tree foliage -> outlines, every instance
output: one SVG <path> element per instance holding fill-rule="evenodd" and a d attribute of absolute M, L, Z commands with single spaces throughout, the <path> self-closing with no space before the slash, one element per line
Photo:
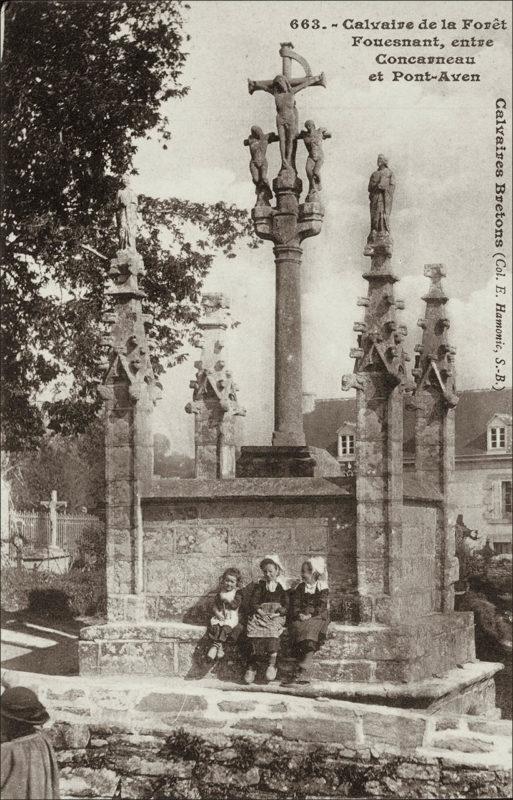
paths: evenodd
<path fill-rule="evenodd" d="M 68 502 L 67 513 L 78 513 L 84 507 L 94 514 L 103 503 L 105 495 L 104 433 L 101 421 L 96 419 L 85 432 L 71 437 L 58 434 L 44 435 L 37 450 L 18 454 L 16 461 L 16 467 L 11 476 L 11 488 L 14 507 L 19 510 L 40 509 L 40 501 L 49 501 L 51 490 L 57 490 L 59 499 Z"/>
<path fill-rule="evenodd" d="M 54 2 L 12 2 L 6 5 L 4 55 L 1 68 L 3 85 L 2 128 L 4 147 L 4 229 L 6 234 L 2 278 L 3 447 L 10 451 L 37 445 L 46 427 L 64 434 L 85 430 L 100 408 L 95 387 L 101 375 L 101 312 L 106 263 L 80 249 L 80 243 L 90 244 L 109 258 L 114 255 L 113 201 L 123 173 L 131 170 L 138 139 L 156 131 L 164 149 L 171 136 L 169 120 L 163 112 L 163 102 L 181 99 L 188 91 L 179 81 L 186 57 L 181 3 L 164 0 L 150 4 L 147 0 Z M 156 371 L 164 369 L 193 331 L 202 283 L 218 247 L 230 255 L 239 239 L 250 232 L 246 213 L 220 202 L 212 206 L 180 200 L 140 197 L 143 226 L 139 243 L 147 274 L 141 281 L 154 322 Z M 59 387 L 61 381 L 70 388 L 68 397 L 37 402 L 46 386 Z"/>
<path fill-rule="evenodd" d="M 170 442 L 167 436 L 160 433 L 156 433 L 153 438 L 154 446 L 154 474 L 163 477 L 171 477 L 190 478 L 194 477 L 195 471 L 195 463 L 194 459 L 187 455 L 182 453 L 170 452 Z"/>

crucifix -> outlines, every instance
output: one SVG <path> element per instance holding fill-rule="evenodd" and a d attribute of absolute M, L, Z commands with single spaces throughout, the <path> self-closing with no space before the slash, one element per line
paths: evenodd
<path fill-rule="evenodd" d="M 260 126 L 252 126 L 250 136 L 243 143 L 249 147 L 251 155 L 250 170 L 256 188 L 257 200 L 252 212 L 253 223 L 258 237 L 273 241 L 276 270 L 275 331 L 275 418 L 272 445 L 289 449 L 305 447 L 302 412 L 302 364 L 300 271 L 303 239 L 320 233 L 324 213 L 320 198 L 320 167 L 322 163 L 322 139 L 330 137 L 324 129 L 308 129 L 300 134 L 295 96 L 298 92 L 310 86 L 327 86 L 324 74 L 314 76 L 307 61 L 295 52 L 291 43 L 282 43 L 279 53 L 282 59 L 282 73 L 271 80 L 249 80 L 248 87 L 250 95 L 259 90 L 272 94 L 275 100 L 277 133 L 264 134 Z M 307 169 L 310 191 L 303 204 L 298 203 L 303 185 L 297 174 L 295 159 L 298 139 L 305 141 L 308 158 Z M 269 143 L 279 141 L 281 157 L 281 168 L 273 183 L 276 208 L 270 206 L 273 195 L 267 177 L 266 149 Z M 305 75 L 296 79 L 291 73 L 293 60 L 301 65 Z"/>
<path fill-rule="evenodd" d="M 50 540 L 49 547 L 53 549 L 58 547 L 57 534 L 57 524 L 58 510 L 62 508 L 67 509 L 67 501 L 59 501 L 57 498 L 57 491 L 52 489 L 50 501 L 41 501 L 40 505 L 49 510 L 50 522 Z"/>
<path fill-rule="evenodd" d="M 259 90 L 268 92 L 274 96 L 277 114 L 276 120 L 282 163 L 282 171 L 290 168 L 295 169 L 295 158 L 299 131 L 298 122 L 298 114 L 294 95 L 309 86 L 319 85 L 326 86 L 324 72 L 317 76 L 313 76 L 307 61 L 294 51 L 292 43 L 282 43 L 279 51 L 282 58 L 282 73 L 269 80 L 248 80 L 248 88 L 250 95 Z M 292 78 L 291 69 L 293 60 L 301 64 L 305 71 L 305 76 L 301 78 Z"/>

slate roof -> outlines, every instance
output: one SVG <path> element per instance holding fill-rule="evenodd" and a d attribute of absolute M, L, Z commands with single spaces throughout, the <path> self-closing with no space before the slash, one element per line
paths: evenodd
<path fill-rule="evenodd" d="M 459 392 L 459 402 L 456 409 L 456 455 L 480 455 L 487 452 L 487 423 L 496 414 L 512 415 L 512 388 L 506 388 L 501 392 L 490 390 L 468 390 Z M 316 399 L 314 410 L 303 417 L 307 444 L 327 449 L 331 454 L 336 455 L 337 429 L 346 422 L 356 423 L 356 398 Z M 404 455 L 414 455 L 414 412 L 406 408 L 404 418 Z"/>

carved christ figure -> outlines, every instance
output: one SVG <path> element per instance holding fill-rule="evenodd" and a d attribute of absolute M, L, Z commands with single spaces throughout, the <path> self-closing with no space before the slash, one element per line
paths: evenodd
<path fill-rule="evenodd" d="M 305 122 L 306 131 L 302 132 L 299 138 L 303 139 L 308 153 L 308 157 L 306 163 L 306 171 L 309 184 L 309 189 L 307 201 L 311 200 L 318 192 L 322 190 L 320 170 L 324 162 L 324 154 L 322 144 L 324 139 L 331 137 L 326 128 L 316 128 L 314 121 L 309 120 Z"/>
<path fill-rule="evenodd" d="M 393 197 L 395 189 L 395 180 L 393 172 L 388 168 L 388 160 L 384 155 L 380 154 L 377 160 L 378 169 L 374 171 L 370 177 L 368 188 L 370 204 L 371 230 L 369 235 L 369 239 L 373 238 L 375 234 L 382 233 L 390 233 L 390 216 L 392 208 Z"/>
<path fill-rule="evenodd" d="M 126 175 L 122 177 L 123 187 L 118 191 L 116 199 L 116 217 L 119 245 L 120 250 L 136 250 L 136 241 L 138 222 L 137 204 L 138 204 L 137 196 L 130 185 L 130 177 Z"/>
<path fill-rule="evenodd" d="M 280 151 L 282 162 L 282 169 L 295 168 L 295 155 L 297 146 L 298 126 L 298 114 L 294 95 L 306 87 L 318 84 L 320 80 L 324 84 L 324 76 L 307 76 L 301 79 L 290 79 L 283 75 L 278 75 L 271 81 L 256 81 L 252 80 L 248 81 L 249 94 L 260 89 L 274 95 L 277 113 L 276 122 L 280 146 Z"/>

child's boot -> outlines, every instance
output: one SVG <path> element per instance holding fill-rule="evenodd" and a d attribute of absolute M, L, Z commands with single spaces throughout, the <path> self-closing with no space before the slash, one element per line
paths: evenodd
<path fill-rule="evenodd" d="M 272 654 L 269 660 L 269 664 L 266 670 L 265 676 L 268 681 L 274 681 L 277 675 L 276 662 L 276 658 L 277 658 L 276 654 Z"/>
<path fill-rule="evenodd" d="M 297 682 L 301 684 L 306 684 L 310 683 L 310 674 L 313 664 L 314 646 L 314 642 L 307 641 L 305 644 L 303 656 L 300 661 L 297 678 Z"/>
<path fill-rule="evenodd" d="M 249 666 L 246 671 L 244 677 L 244 681 L 247 685 L 251 684 L 255 681 L 256 675 L 256 670 L 253 666 Z"/>
<path fill-rule="evenodd" d="M 218 649 L 216 644 L 213 644 L 208 651 L 207 656 L 208 660 L 213 661 L 215 661 L 218 654 Z"/>

